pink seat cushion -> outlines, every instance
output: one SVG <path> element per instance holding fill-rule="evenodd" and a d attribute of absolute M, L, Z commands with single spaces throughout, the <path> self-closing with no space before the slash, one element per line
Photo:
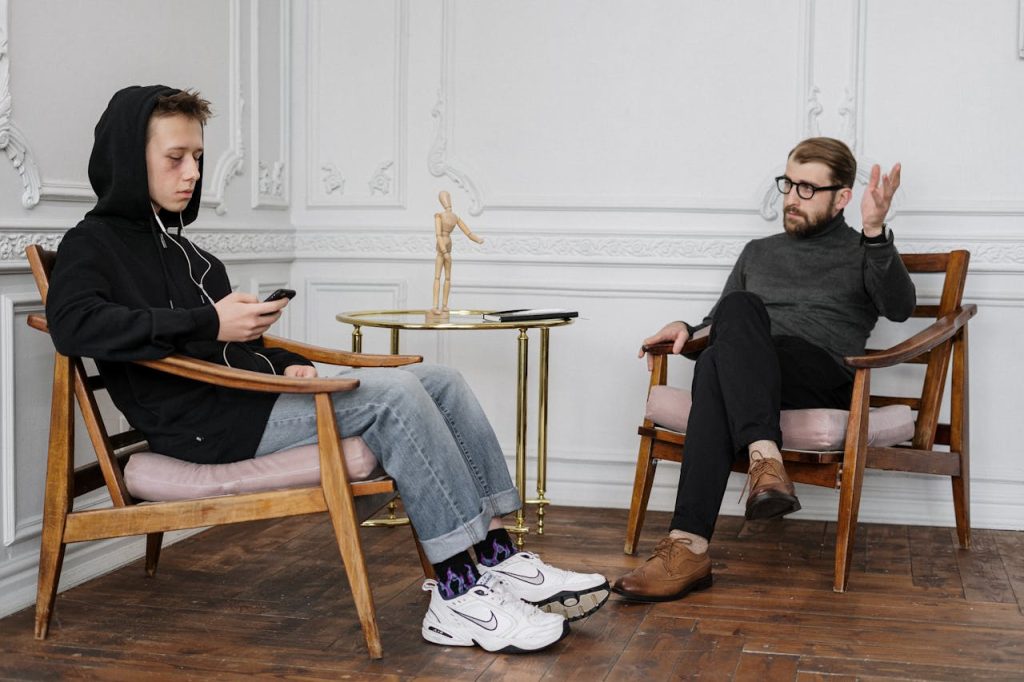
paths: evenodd
<path fill-rule="evenodd" d="M 814 409 L 781 410 L 780 424 L 783 435 L 783 447 L 787 449 L 815 451 L 835 451 L 843 449 L 849 412 L 844 410 L 817 408 Z M 645 417 L 658 425 L 685 434 L 692 401 L 690 392 L 667 386 L 656 386 L 651 389 L 647 403 Z M 868 445 L 883 447 L 910 440 L 913 436 L 915 427 L 910 407 L 905 405 L 892 405 L 879 408 L 872 408 L 869 415 Z"/>
<path fill-rule="evenodd" d="M 318 445 L 313 444 L 280 451 L 266 456 L 224 464 L 198 464 L 151 452 L 142 452 L 132 455 L 125 467 L 124 478 L 127 489 L 133 497 L 143 500 L 156 501 L 182 500 L 283 488 L 316 485 L 320 480 Z M 377 459 L 361 437 L 341 439 L 346 469 L 350 480 L 366 480 L 377 468 Z"/>

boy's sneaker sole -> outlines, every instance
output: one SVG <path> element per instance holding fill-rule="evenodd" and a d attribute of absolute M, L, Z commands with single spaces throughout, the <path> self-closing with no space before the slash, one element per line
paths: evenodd
<path fill-rule="evenodd" d="M 610 595 L 610 590 L 607 580 L 603 585 L 580 592 L 569 591 L 560 593 L 540 602 L 529 602 L 543 611 L 562 615 L 568 621 L 576 621 L 587 617 L 599 609 L 608 599 Z"/>
<path fill-rule="evenodd" d="M 563 624 L 561 635 L 556 639 L 534 649 L 524 649 L 510 644 L 500 648 L 485 640 L 481 641 L 471 638 L 463 638 L 446 631 L 437 624 L 423 625 L 421 629 L 421 635 L 426 641 L 443 646 L 478 646 L 491 653 L 514 654 L 523 654 L 536 652 L 546 648 L 565 638 L 570 633 L 570 627 L 567 619 Z"/>

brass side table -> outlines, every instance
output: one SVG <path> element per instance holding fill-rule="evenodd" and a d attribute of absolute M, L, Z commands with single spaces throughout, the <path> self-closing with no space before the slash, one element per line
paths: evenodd
<path fill-rule="evenodd" d="M 338 321 L 352 325 L 352 352 L 362 352 L 362 327 L 387 328 L 391 333 L 391 354 L 399 354 L 399 334 L 401 330 L 495 330 L 518 329 L 517 399 L 516 404 L 516 483 L 524 504 L 516 514 L 516 524 L 508 530 L 515 535 L 518 547 L 522 548 L 529 530 L 525 523 L 525 505 L 530 504 L 537 506 L 537 533 L 543 535 L 545 506 L 551 502 L 546 498 L 548 376 L 550 328 L 571 324 L 573 319 L 554 319 L 506 322 L 484 321 L 483 314 L 491 311 L 469 310 L 450 311 L 447 319 L 437 319 L 427 310 L 376 310 L 339 313 L 336 317 Z M 527 378 L 528 374 L 528 329 L 540 328 L 538 436 L 537 461 L 537 498 L 526 499 Z"/>

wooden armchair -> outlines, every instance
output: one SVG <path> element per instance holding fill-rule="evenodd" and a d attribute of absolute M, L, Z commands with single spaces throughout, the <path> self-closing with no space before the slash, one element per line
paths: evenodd
<path fill-rule="evenodd" d="M 855 369 L 854 386 L 842 450 L 811 452 L 784 448 L 783 456 L 788 474 L 794 481 L 840 489 L 835 560 L 834 591 L 846 591 L 859 507 L 863 473 L 866 468 L 950 476 L 958 537 L 962 548 L 970 545 L 968 401 L 968 320 L 977 313 L 976 305 L 962 303 L 970 253 L 960 250 L 947 253 L 901 255 L 910 273 L 940 273 L 945 276 L 939 305 L 917 305 L 913 317 L 935 319 L 929 327 L 888 349 L 845 358 L 846 364 Z M 650 494 L 656 465 L 659 460 L 681 461 L 686 434 L 664 428 L 649 418 L 637 429 L 641 438 L 625 543 L 625 554 L 635 554 Z M 911 441 L 888 447 L 868 445 L 868 408 L 906 404 L 915 414 Z M 893 397 L 870 394 L 871 371 L 902 363 L 914 363 L 927 365 L 920 397 Z M 660 344 L 647 350 L 655 356 L 649 391 L 667 383 L 667 360 L 672 344 Z M 951 363 L 950 423 L 939 423 L 940 409 Z M 681 351 L 685 354 L 697 352 L 707 346 L 707 336 L 691 339 Z M 746 460 L 735 463 L 734 471 L 746 472 Z"/>
<path fill-rule="evenodd" d="M 163 372 L 203 382 L 251 391 L 314 394 L 319 442 L 320 483 L 316 485 L 174 501 L 141 502 L 133 498 L 125 484 L 124 466 L 131 455 L 144 448 L 145 440 L 137 431 L 109 435 L 97 405 L 95 393 L 104 388 L 102 377 L 87 375 L 82 359 L 55 353 L 51 415 L 35 626 L 36 638 L 46 638 L 53 608 L 65 547 L 68 543 L 147 534 L 146 573 L 154 575 L 159 557 L 163 532 L 320 512 L 329 513 L 371 658 L 383 657 L 380 637 L 357 526 L 356 498 L 375 496 L 378 507 L 395 495 L 395 482 L 389 478 L 350 483 L 344 464 L 342 447 L 330 397 L 333 392 L 354 390 L 359 380 L 340 378 L 299 379 L 234 369 L 178 355 L 138 364 Z M 266 345 L 288 348 L 314 361 L 347 366 L 397 366 L 422 361 L 419 356 L 367 355 L 341 352 L 265 336 Z M 98 461 L 74 469 L 74 442 L 73 395 L 77 401 Z M 34 245 L 27 247 L 27 256 L 44 304 L 56 254 Z M 75 512 L 75 498 L 105 485 L 113 505 L 109 508 Z M 48 329 L 44 315 L 30 315 L 28 325 L 47 333 Z M 428 576 L 431 570 L 421 550 L 420 557 Z"/>

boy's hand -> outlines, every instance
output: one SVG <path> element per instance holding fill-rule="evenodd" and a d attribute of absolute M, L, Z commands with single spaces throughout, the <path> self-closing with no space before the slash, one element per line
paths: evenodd
<path fill-rule="evenodd" d="M 284 376 L 300 378 L 315 378 L 317 375 L 317 371 L 315 367 L 307 365 L 288 365 L 284 371 Z"/>
<path fill-rule="evenodd" d="M 218 301 L 215 305 L 219 320 L 219 328 L 217 340 L 227 342 L 252 341 L 263 335 L 280 316 L 280 312 L 289 302 L 287 298 L 269 302 L 260 302 L 256 296 L 247 293 L 233 292 Z"/>

